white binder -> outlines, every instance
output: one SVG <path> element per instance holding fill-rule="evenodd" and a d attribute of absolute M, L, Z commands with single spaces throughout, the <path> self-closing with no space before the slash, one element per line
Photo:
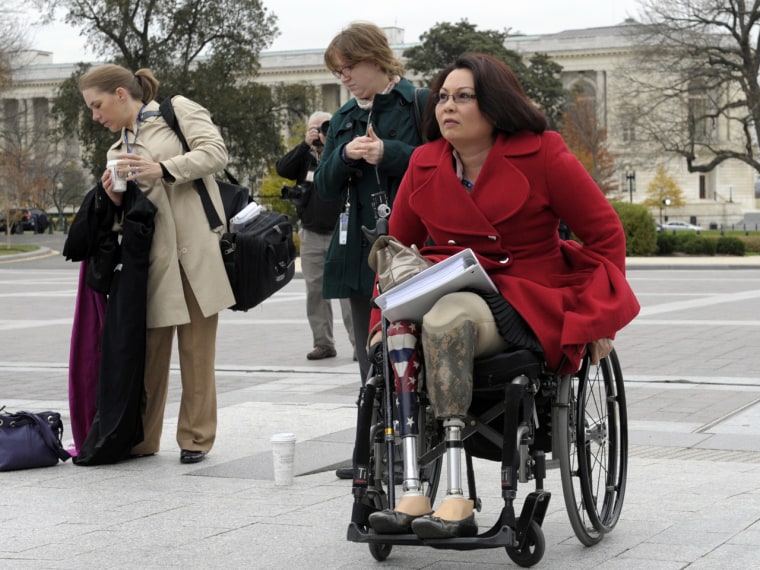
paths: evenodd
<path fill-rule="evenodd" d="M 498 292 L 497 288 L 479 262 L 471 249 L 466 249 L 430 267 L 410 279 L 377 297 L 375 301 L 382 311 L 385 318 L 391 321 L 406 320 L 421 321 L 423 316 L 442 295 L 466 289 L 472 289 L 492 293 Z"/>

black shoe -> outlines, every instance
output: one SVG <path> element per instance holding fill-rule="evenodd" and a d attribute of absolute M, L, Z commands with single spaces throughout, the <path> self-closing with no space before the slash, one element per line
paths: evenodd
<path fill-rule="evenodd" d="M 386 509 L 384 510 L 375 512 L 370 514 L 368 518 L 369 524 L 374 531 L 379 534 L 407 534 L 412 532 L 412 521 L 424 515 L 412 515 L 392 510 Z"/>
<path fill-rule="evenodd" d="M 342 479 L 348 479 L 353 480 L 353 467 L 349 466 L 345 466 L 337 468 L 335 474 L 337 478 Z"/>
<path fill-rule="evenodd" d="M 478 527 L 473 513 L 468 517 L 459 521 L 448 521 L 428 515 L 414 519 L 411 524 L 411 529 L 417 537 L 423 540 L 428 539 L 440 539 L 460 537 L 469 537 L 477 535 L 478 531 Z"/>
<path fill-rule="evenodd" d="M 196 463 L 203 461 L 206 455 L 204 451 L 196 450 L 181 450 L 180 462 L 185 464 Z"/>

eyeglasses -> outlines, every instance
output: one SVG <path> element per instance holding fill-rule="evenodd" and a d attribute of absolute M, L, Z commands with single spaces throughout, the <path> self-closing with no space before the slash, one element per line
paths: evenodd
<path fill-rule="evenodd" d="M 433 99 L 436 105 L 442 105 L 447 103 L 451 99 L 456 104 L 467 104 L 477 99 L 476 94 L 464 92 L 462 93 L 449 94 L 447 93 L 437 93 L 433 95 Z"/>
<path fill-rule="evenodd" d="M 333 71 L 333 75 L 337 78 L 340 79 L 344 77 L 348 77 L 351 73 L 356 64 L 354 64 L 345 66 L 339 70 Z"/>

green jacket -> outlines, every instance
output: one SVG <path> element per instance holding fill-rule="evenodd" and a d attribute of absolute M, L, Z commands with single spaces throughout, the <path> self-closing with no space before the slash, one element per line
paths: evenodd
<path fill-rule="evenodd" d="M 375 95 L 371 112 L 371 121 L 375 132 L 384 142 L 383 160 L 376 168 L 362 160 L 345 162 L 341 156 L 344 146 L 354 138 L 366 134 L 370 112 L 359 108 L 355 99 L 350 100 L 332 116 L 321 161 L 315 173 L 315 186 L 320 196 L 327 200 L 340 199 L 349 209 L 347 244 L 339 244 L 339 220 L 327 253 L 324 267 L 323 298 L 342 298 L 372 294 L 375 275 L 367 263 L 370 244 L 360 228 L 374 229 L 376 220 L 372 195 L 383 191 L 387 198 L 386 203 L 391 207 L 413 150 L 423 142 L 415 120 L 414 103 L 415 88 L 407 79 L 402 79 L 390 93 Z M 422 116 L 429 90 L 424 88 L 418 92 L 418 108 Z"/>

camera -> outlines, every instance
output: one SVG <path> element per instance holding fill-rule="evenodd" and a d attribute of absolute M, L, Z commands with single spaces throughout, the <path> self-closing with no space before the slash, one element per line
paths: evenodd
<path fill-rule="evenodd" d="M 303 197 L 306 190 L 301 184 L 299 184 L 292 187 L 285 185 L 284 184 L 281 190 L 281 196 L 283 199 L 296 200 L 301 200 Z"/>

